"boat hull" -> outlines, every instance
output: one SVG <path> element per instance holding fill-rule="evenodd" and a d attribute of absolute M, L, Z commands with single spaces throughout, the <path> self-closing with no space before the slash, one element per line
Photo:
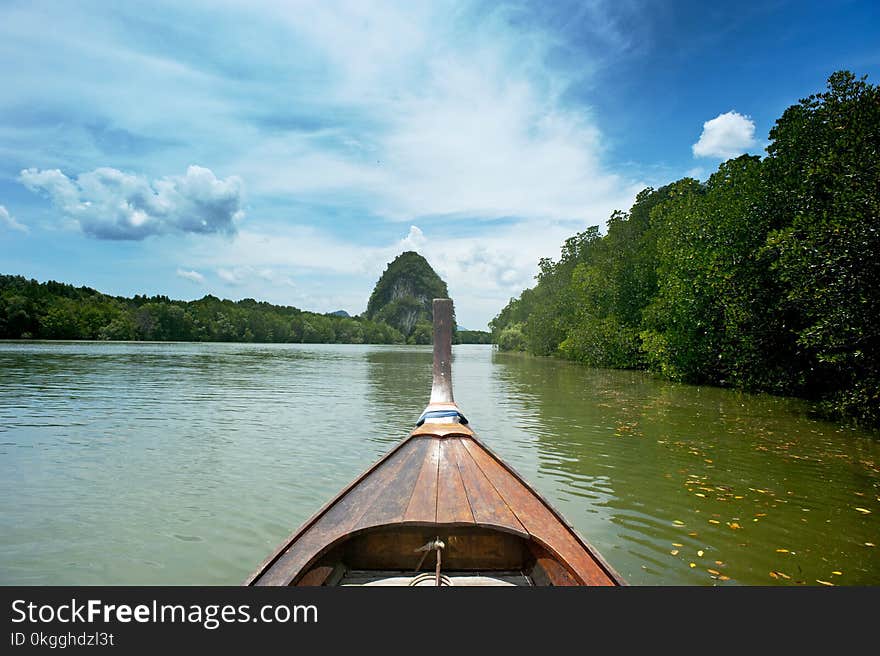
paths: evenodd
<path fill-rule="evenodd" d="M 621 585 L 622 579 L 574 529 L 514 471 L 484 445 L 468 426 L 456 422 L 428 423 L 422 425 L 310 519 L 258 568 L 246 582 L 247 586 L 338 585 L 352 580 L 351 572 L 384 572 L 387 577 L 361 575 L 372 584 L 415 578 L 421 560 L 422 572 L 435 569 L 436 554 L 417 551 L 437 539 L 444 543 L 440 554 L 443 573 L 457 573 L 446 578 L 454 585 L 456 580 L 500 580 L 500 573 L 517 573 L 530 585 Z"/>

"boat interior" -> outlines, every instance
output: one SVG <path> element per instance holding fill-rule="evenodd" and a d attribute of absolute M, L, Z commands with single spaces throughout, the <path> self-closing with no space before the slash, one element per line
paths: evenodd
<path fill-rule="evenodd" d="M 471 526 L 409 526 L 392 525 L 378 527 L 349 536 L 335 544 L 296 580 L 293 585 L 310 586 L 528 586 L 572 585 L 576 580 L 551 553 L 533 539 L 497 529 Z"/>

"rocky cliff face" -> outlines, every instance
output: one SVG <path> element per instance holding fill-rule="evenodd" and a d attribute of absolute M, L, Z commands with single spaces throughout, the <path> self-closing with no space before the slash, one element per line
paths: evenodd
<path fill-rule="evenodd" d="M 384 321 L 401 331 L 411 343 L 430 344 L 432 335 L 432 302 L 434 298 L 447 298 L 448 294 L 446 283 L 441 279 L 422 256 L 412 251 L 408 251 L 401 254 L 390 263 L 378 281 L 369 300 L 365 316 L 371 320 Z"/>

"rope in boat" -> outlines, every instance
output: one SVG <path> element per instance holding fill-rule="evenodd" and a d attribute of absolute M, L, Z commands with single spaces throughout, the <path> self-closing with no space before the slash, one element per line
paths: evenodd
<path fill-rule="evenodd" d="M 442 561 L 441 552 L 445 545 L 438 537 L 415 550 L 417 552 L 422 551 L 424 552 L 415 569 L 416 574 L 419 571 L 427 556 L 430 551 L 436 550 L 436 564 L 434 574 L 426 573 L 415 577 L 410 581 L 409 586 L 415 586 L 433 576 L 435 581 L 435 585 L 439 587 L 443 585 L 451 586 L 452 582 L 450 578 L 441 574 L 441 563 Z"/>

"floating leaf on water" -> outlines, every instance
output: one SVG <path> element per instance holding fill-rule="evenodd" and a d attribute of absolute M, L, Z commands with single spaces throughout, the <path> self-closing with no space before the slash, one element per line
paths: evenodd
<path fill-rule="evenodd" d="M 789 553 L 789 550 L 785 549 L 776 549 L 776 552 L 779 553 Z"/>
<path fill-rule="evenodd" d="M 695 532 L 689 532 L 688 535 L 692 537 L 697 537 L 698 535 L 698 533 L 694 531 Z"/>
<path fill-rule="evenodd" d="M 696 564 L 692 562 L 688 564 L 690 568 L 695 568 L 696 566 Z"/>
<path fill-rule="evenodd" d="M 669 551 L 671 552 L 669 553 L 674 556 L 678 555 L 679 551 L 678 549 L 677 549 Z"/>
<path fill-rule="evenodd" d="M 816 581 L 821 584 L 827 586 L 834 586 L 834 584 L 830 582 L 816 579 Z"/>
<path fill-rule="evenodd" d="M 702 550 L 698 550 L 697 553 L 698 557 L 702 557 L 704 553 L 704 551 Z"/>
<path fill-rule="evenodd" d="M 677 547 L 683 547 L 684 545 L 680 543 L 672 543 L 672 546 Z"/>
<path fill-rule="evenodd" d="M 720 576 L 720 572 L 716 570 L 712 569 L 707 569 L 708 572 L 714 575 L 719 576 Z"/>
<path fill-rule="evenodd" d="M 875 547 L 876 545 L 874 543 L 870 542 L 865 542 L 864 545 L 870 547 Z"/>
<path fill-rule="evenodd" d="M 730 577 L 724 575 L 720 575 L 719 574 L 718 579 L 722 581 L 726 581 L 730 580 Z"/>
<path fill-rule="evenodd" d="M 776 572 L 772 571 L 768 573 L 772 578 L 777 579 L 779 578 L 778 574 Z"/>
<path fill-rule="evenodd" d="M 840 571 L 833 571 L 830 573 L 834 575 L 841 576 L 842 574 L 842 572 Z"/>
<path fill-rule="evenodd" d="M 728 524 L 730 528 L 735 530 L 737 529 L 741 529 L 742 527 L 736 522 L 732 522 Z"/>
<path fill-rule="evenodd" d="M 721 523 L 717 520 L 713 519 L 708 519 L 709 523 L 715 524 L 719 524 Z"/>
<path fill-rule="evenodd" d="M 768 515 L 765 513 L 757 513 L 756 512 L 755 517 L 764 517 Z"/>
<path fill-rule="evenodd" d="M 717 560 L 716 559 L 715 564 L 719 566 L 724 566 L 724 565 L 723 561 Z"/>
<path fill-rule="evenodd" d="M 703 498 L 705 498 L 705 494 L 699 493 L 695 493 L 696 496 Z"/>
<path fill-rule="evenodd" d="M 672 524 L 679 526 L 684 526 L 684 522 L 680 520 L 673 520 Z"/>
<path fill-rule="evenodd" d="M 864 514 L 869 514 L 872 512 L 869 510 L 864 508 L 858 507 L 857 507 L 854 509 Z"/>

